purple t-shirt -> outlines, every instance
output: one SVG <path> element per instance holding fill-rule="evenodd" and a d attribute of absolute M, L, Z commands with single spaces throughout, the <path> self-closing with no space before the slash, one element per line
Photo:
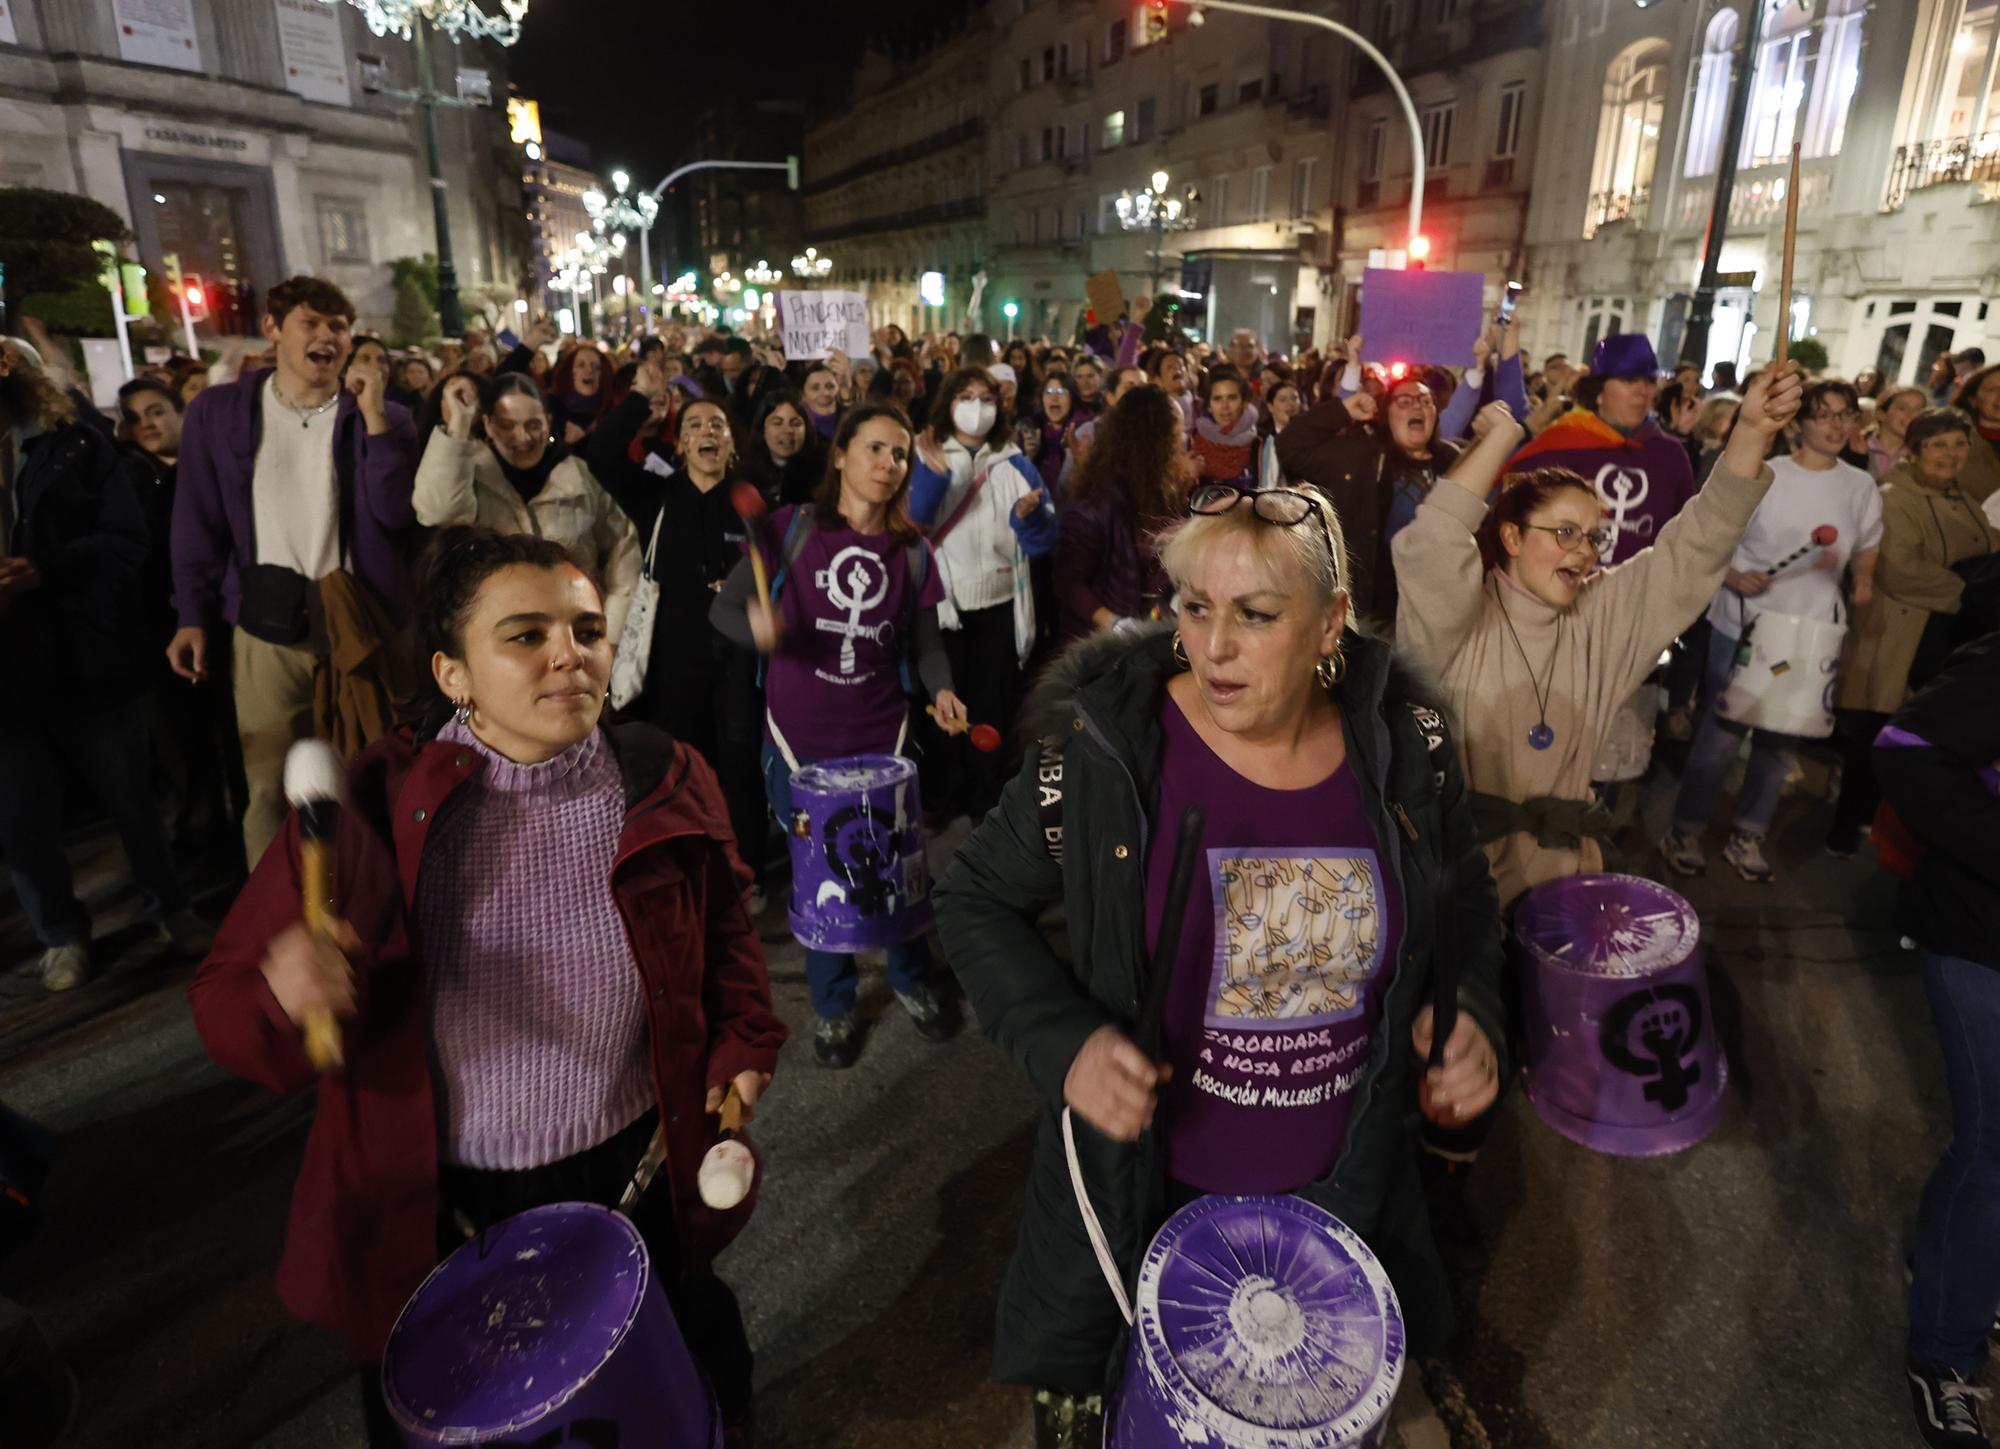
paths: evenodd
<path fill-rule="evenodd" d="M 909 545 L 889 534 L 865 535 L 847 527 L 829 531 L 809 523 L 797 558 L 787 569 L 782 560 L 785 537 L 796 507 L 776 509 L 757 536 L 772 580 L 786 570 L 778 601 L 784 628 L 783 646 L 770 658 L 766 679 L 768 712 L 800 761 L 893 750 L 907 709 L 901 681 L 901 664 L 910 651 L 916 610 L 935 607 L 945 597 L 933 559 L 928 559 L 914 609 L 907 603 Z"/>
<path fill-rule="evenodd" d="M 1342 1149 L 1353 1093 L 1367 1070 L 1370 1040 L 1396 960 L 1400 913 L 1353 770 L 1345 763 L 1318 785 L 1283 791 L 1250 783 L 1215 755 L 1170 696 L 1162 706 L 1161 807 L 1147 862 L 1148 946 L 1157 939 L 1181 811 L 1193 804 L 1204 809 L 1203 845 L 1166 1001 L 1164 1049 L 1173 1071 L 1161 1099 L 1169 1177 L 1208 1192 L 1247 1194 L 1289 1192 L 1328 1174 Z"/>

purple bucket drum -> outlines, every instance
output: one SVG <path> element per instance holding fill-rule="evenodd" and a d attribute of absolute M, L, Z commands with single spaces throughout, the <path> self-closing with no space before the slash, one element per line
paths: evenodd
<path fill-rule="evenodd" d="M 1361 1239 L 1329 1212 L 1292 1196 L 1207 1196 L 1176 1211 L 1156 1236 L 1142 1264 L 1127 1364 L 1107 1443 L 1113 1449 L 1177 1449 L 1192 1444 L 1222 1449 L 1351 1449 L 1380 1443 L 1405 1364 L 1404 1326 L 1394 1290 L 1378 1260 Z"/>
<path fill-rule="evenodd" d="M 916 764 L 900 755 L 860 755 L 807 763 L 791 775 L 792 816 L 787 830 L 794 878 L 788 922 L 795 938 L 806 948 L 843 954 L 898 946 L 927 932 L 933 921 Z"/>
<path fill-rule="evenodd" d="M 685 1344 L 637 1231 L 625 1216 L 595 1204 L 565 1203 L 537 1208 L 503 1221 L 471 1239 L 434 1270 L 406 1305 L 390 1335 L 382 1370 L 387 1404 L 409 1449 L 448 1445 L 514 1446 L 571 1445 L 716 1449 L 723 1443 L 720 1418 Z"/>
<path fill-rule="evenodd" d="M 1517 910 L 1513 934 L 1520 949 L 1527 1035 L 1525 1091 L 1543 1121 L 1583 1146 L 1618 1156 L 1658 1156 L 1682 1150 L 1704 1139 L 1724 1113 L 1728 1061 L 1713 1031 L 1696 913 L 1678 894 L 1653 881 L 1628 875 L 1586 874 L 1550 881 L 1528 891 Z"/>

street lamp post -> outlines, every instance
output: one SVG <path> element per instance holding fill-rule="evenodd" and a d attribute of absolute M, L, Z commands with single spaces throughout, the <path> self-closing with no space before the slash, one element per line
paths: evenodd
<path fill-rule="evenodd" d="M 443 335 L 456 338 L 464 333 L 450 233 L 446 184 L 443 178 L 436 109 L 441 105 L 468 109 L 485 103 L 440 96 L 433 85 L 427 42 L 429 28 L 441 29 L 456 42 L 462 37 L 492 40 L 509 47 L 518 39 L 530 0 L 496 0 L 501 14 L 489 15 L 476 0 L 348 0 L 363 16 L 371 31 L 379 37 L 394 33 L 413 44 L 418 86 L 413 90 L 365 87 L 373 93 L 416 102 L 422 111 L 436 238 L 439 324 Z"/>
<path fill-rule="evenodd" d="M 1122 229 L 1130 231 L 1152 231 L 1152 295 L 1158 295 L 1162 272 L 1163 237 L 1166 232 L 1190 230 L 1197 225 L 1196 206 L 1200 196 L 1192 186 L 1186 188 L 1183 197 L 1166 196 L 1169 178 L 1164 169 L 1152 173 L 1149 186 L 1136 193 L 1122 192 L 1114 202 Z"/>
<path fill-rule="evenodd" d="M 823 280 L 833 269 L 833 262 L 831 258 L 820 254 L 815 247 L 808 246 L 802 254 L 794 256 L 790 262 L 791 271 L 801 279 L 814 281 Z"/>
<path fill-rule="evenodd" d="M 715 169 L 779 170 L 786 172 L 788 188 L 793 191 L 799 190 L 799 156 L 792 155 L 780 162 L 761 162 L 714 159 L 691 162 L 678 167 L 648 189 L 644 195 L 652 199 L 656 217 L 660 198 L 666 189 L 682 177 L 700 170 Z M 646 237 L 642 232 L 642 249 Z"/>
<path fill-rule="evenodd" d="M 1412 97 L 1397 71 L 1377 47 L 1352 28 L 1318 15 L 1231 0 L 1179 0 L 1189 5 L 1192 22 L 1199 24 L 1205 11 L 1214 10 L 1315 26 L 1333 32 L 1355 45 L 1381 70 L 1396 97 L 1410 131 L 1412 143 L 1412 187 L 1408 217 L 1409 240 L 1413 241 L 1422 235 L 1422 213 L 1427 170 L 1422 125 Z"/>
<path fill-rule="evenodd" d="M 644 191 L 635 196 L 628 195 L 631 181 L 628 173 L 621 169 L 615 172 L 612 178 L 616 194 L 608 199 L 600 189 L 594 187 L 584 192 L 582 200 L 596 228 L 601 231 L 608 230 L 618 235 L 636 231 L 640 244 L 641 286 L 647 299 L 651 297 L 649 234 L 661 208 L 657 195 Z"/>

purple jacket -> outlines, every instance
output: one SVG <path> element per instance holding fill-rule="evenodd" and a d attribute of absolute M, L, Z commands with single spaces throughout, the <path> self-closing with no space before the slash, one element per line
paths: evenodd
<path fill-rule="evenodd" d="M 262 388 L 270 369 L 248 373 L 233 383 L 207 388 L 189 404 L 184 422 L 170 535 L 175 609 L 180 627 L 205 627 L 237 619 L 240 568 L 256 561 L 251 486 L 262 433 Z M 390 431 L 370 438 L 354 395 L 343 387 L 336 409 L 334 459 L 337 488 L 351 510 L 346 547 L 352 572 L 371 588 L 396 623 L 406 620 L 409 606 L 409 581 L 399 545 L 417 523 L 411 500 L 419 446 L 411 414 L 397 403 L 384 402 Z"/>
<path fill-rule="evenodd" d="M 1533 468 L 1559 467 L 1575 471 L 1591 484 L 1604 506 L 1604 523 L 1614 531 L 1611 551 L 1600 559 L 1605 566 L 1623 561 L 1651 545 L 1664 525 L 1676 516 L 1695 493 L 1693 470 L 1682 441 L 1666 431 L 1650 416 L 1632 436 L 1624 436 L 1594 413 L 1578 408 L 1559 418 L 1513 456 L 1505 470 L 1510 473 Z"/>

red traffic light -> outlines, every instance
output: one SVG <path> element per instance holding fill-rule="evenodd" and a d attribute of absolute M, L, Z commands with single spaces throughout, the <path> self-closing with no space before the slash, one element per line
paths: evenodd
<path fill-rule="evenodd" d="M 1388 371 L 1392 380 L 1399 381 L 1408 375 L 1409 367 L 1407 363 L 1400 361 L 1390 363 Z"/>
<path fill-rule="evenodd" d="M 1431 253 L 1431 240 L 1425 235 L 1419 234 L 1412 237 L 1407 245 L 1408 256 L 1413 260 L 1427 260 Z"/>
<path fill-rule="evenodd" d="M 204 305 L 205 300 L 203 290 L 199 285 L 191 283 L 185 287 L 186 299 L 191 308 L 198 308 Z"/>

